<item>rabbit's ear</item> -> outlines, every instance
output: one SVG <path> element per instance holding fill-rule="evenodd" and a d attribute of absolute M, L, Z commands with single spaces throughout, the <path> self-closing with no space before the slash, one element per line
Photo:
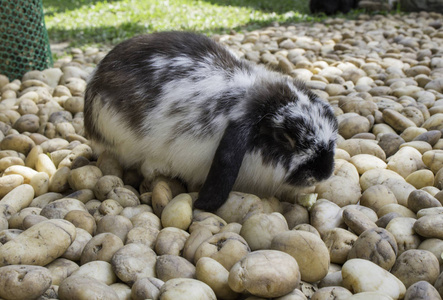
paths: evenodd
<path fill-rule="evenodd" d="M 237 178 L 245 154 L 251 145 L 254 134 L 253 132 L 254 128 L 243 124 L 231 122 L 226 129 L 217 149 L 208 175 L 204 184 L 199 193 L 199 197 L 194 204 L 194 207 L 208 211 L 214 211 L 223 205 L 232 189 Z"/>

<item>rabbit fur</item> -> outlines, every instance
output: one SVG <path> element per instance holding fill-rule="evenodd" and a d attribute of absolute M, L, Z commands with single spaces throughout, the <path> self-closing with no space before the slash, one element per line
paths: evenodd
<path fill-rule="evenodd" d="M 330 15 L 335 14 L 339 12 L 344 13 L 348 13 L 352 9 L 358 8 L 357 7 L 359 0 L 310 0 L 309 6 L 311 13 L 325 13 L 326 15 Z"/>
<path fill-rule="evenodd" d="M 214 211 L 224 203 L 232 189 L 264 196 L 278 195 L 283 191 L 299 186 L 311 185 L 328 177 L 333 173 L 335 144 L 337 136 L 337 121 L 329 104 L 322 100 L 297 80 L 236 57 L 225 47 L 202 35 L 185 32 L 163 32 L 134 37 L 116 46 L 99 64 L 89 80 L 85 94 L 85 132 L 97 154 L 106 149 L 115 154 L 124 166 L 139 166 L 144 177 L 153 178 L 159 174 L 179 178 L 190 186 L 200 187 L 199 197 L 194 207 L 210 211 Z"/>

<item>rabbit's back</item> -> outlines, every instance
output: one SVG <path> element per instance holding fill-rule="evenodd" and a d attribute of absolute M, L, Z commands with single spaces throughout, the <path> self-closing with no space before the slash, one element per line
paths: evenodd
<path fill-rule="evenodd" d="M 203 181 L 209 168 L 218 144 L 230 120 L 241 119 L 246 108 L 242 101 L 248 89 L 256 83 L 258 77 L 266 73 L 262 68 L 237 59 L 225 48 L 205 37 L 192 34 L 170 32 L 136 37 L 117 45 L 100 63 L 88 84 L 85 97 L 85 126 L 87 135 L 99 152 L 104 149 L 111 149 L 126 166 L 143 164 L 142 169 L 145 176 L 149 176 L 152 169 L 166 175 L 177 176 L 190 179 L 191 183 Z"/>

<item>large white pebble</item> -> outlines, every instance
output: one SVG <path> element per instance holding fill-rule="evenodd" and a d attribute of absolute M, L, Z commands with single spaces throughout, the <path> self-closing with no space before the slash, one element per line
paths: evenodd
<path fill-rule="evenodd" d="M 155 267 L 157 256 L 153 250 L 144 244 L 128 244 L 116 251 L 111 260 L 112 267 L 115 273 L 123 282 L 132 284 L 142 277 L 155 277 Z"/>
<path fill-rule="evenodd" d="M 237 299 L 239 295 L 230 288 L 228 283 L 229 271 L 224 268 L 220 263 L 213 259 L 208 257 L 203 257 L 199 259 L 196 265 L 196 279 L 197 279 L 209 285 L 213 290 L 218 298 L 225 299 Z"/>
<path fill-rule="evenodd" d="M 252 251 L 262 249 L 269 249 L 272 239 L 279 233 L 288 230 L 288 225 L 283 215 L 279 213 L 275 212 L 271 214 L 258 214 L 254 215 L 249 218 L 244 222 L 240 232 L 240 235 L 245 239 Z"/>
<path fill-rule="evenodd" d="M 345 299 L 348 300 L 375 300 L 373 299 L 382 300 L 393 300 L 393 298 L 386 294 L 382 292 L 363 292 L 361 293 L 355 294 L 352 296 L 348 298 Z"/>
<path fill-rule="evenodd" d="M 25 300 L 34 299 L 42 295 L 51 285 L 52 279 L 50 271 L 46 268 L 38 266 L 26 265 L 14 265 L 10 266 L 4 266 L 0 268 L 0 297 L 4 299 Z"/>
<path fill-rule="evenodd" d="M 416 149 L 411 147 L 403 147 L 395 154 L 391 157 L 387 165 L 387 169 L 394 171 L 399 174 L 404 178 L 405 178 L 412 173 L 416 171 L 425 167 L 425 166 L 422 160 L 422 156 L 420 152 Z"/>
<path fill-rule="evenodd" d="M 411 192 L 415 190 L 414 186 L 406 182 L 402 176 L 395 172 L 390 170 L 384 169 L 373 169 L 365 172 L 360 178 L 360 184 L 363 191 L 374 185 L 384 185 L 392 191 L 400 205 L 407 206 L 408 197 Z"/>
<path fill-rule="evenodd" d="M 280 251 L 268 250 L 261 250 L 250 253 L 234 265 L 231 269 L 229 273 L 228 283 L 232 290 L 236 292 L 243 293 L 247 292 L 253 295 L 261 297 L 280 297 L 294 290 L 300 284 L 300 274 L 297 262 L 291 255 Z"/>
<path fill-rule="evenodd" d="M 108 285 L 115 283 L 117 278 L 114 272 L 113 272 L 111 264 L 107 262 L 103 261 L 93 261 L 85 264 L 71 274 L 71 276 L 89 276 L 94 278 Z"/>
<path fill-rule="evenodd" d="M 79 268 L 78 264 L 73 261 L 63 258 L 58 258 L 49 264 L 45 266 L 51 273 L 52 281 L 52 285 L 56 285 L 58 286 L 62 281 L 68 277 L 75 271 Z"/>
<path fill-rule="evenodd" d="M 386 155 L 382 148 L 378 145 L 376 141 L 371 140 L 359 139 L 348 139 L 338 143 L 338 148 L 342 149 L 348 152 L 352 156 L 360 154 L 366 154 L 373 155 L 379 158 L 384 161 L 386 160 Z"/>
<path fill-rule="evenodd" d="M 190 225 L 192 221 L 192 197 L 188 194 L 180 194 L 172 199 L 165 207 L 162 212 L 161 217 L 161 222 L 164 227 L 175 227 L 180 229 L 187 230 Z"/>
<path fill-rule="evenodd" d="M 342 268 L 343 285 L 353 293 L 370 292 L 380 292 L 388 295 L 394 299 L 402 299 L 406 291 L 406 287 L 400 280 L 390 273 L 377 265 L 367 260 L 361 259 L 351 259 L 344 264 Z"/>
<path fill-rule="evenodd" d="M 70 211 L 75 210 L 79 210 L 87 212 L 85 205 L 80 201 L 76 199 L 72 198 L 63 198 L 58 200 L 53 201 L 45 205 L 40 213 L 40 215 L 44 216 L 51 219 L 61 219 L 65 217 Z"/>
<path fill-rule="evenodd" d="M 10 206 L 16 210 L 16 211 L 20 211 L 20 210 L 29 206 L 29 205 L 32 201 L 34 197 L 34 190 L 32 186 L 28 184 L 25 184 L 18 186 L 12 190 L 1 199 L 0 204 L 2 204 Z"/>
<path fill-rule="evenodd" d="M 330 230 L 339 227 L 345 227 L 342 217 L 343 210 L 336 204 L 328 200 L 324 199 L 319 199 L 314 205 L 311 209 L 310 216 L 311 225 L 315 227 L 321 235 L 325 234 Z"/>
<path fill-rule="evenodd" d="M 31 227 L 12 240 L 0 247 L 0 266 L 15 264 L 27 264 L 44 266 L 62 255 L 67 249 L 71 243 L 75 240 L 76 234 L 75 226 L 71 223 L 65 220 L 56 219 L 41 222 Z"/>
<path fill-rule="evenodd" d="M 24 183 L 28 184 L 31 180 L 34 175 L 38 173 L 37 171 L 33 169 L 26 166 L 16 165 L 14 165 L 9 167 L 3 172 L 3 176 L 8 175 L 16 174 L 21 175 L 24 179 Z"/>
<path fill-rule="evenodd" d="M 360 154 L 353 156 L 350 160 L 350 161 L 357 169 L 360 175 L 369 170 L 374 169 L 385 169 L 387 165 L 384 161 L 379 158 L 372 155 L 364 154 Z"/>
<path fill-rule="evenodd" d="M 327 275 L 330 262 L 330 257 L 328 249 L 324 242 L 316 234 L 305 231 L 287 231 L 279 234 L 272 240 L 271 249 L 286 252 L 296 259 L 300 270 L 302 281 L 315 282 L 320 280 Z"/>
<path fill-rule="evenodd" d="M 316 186 L 315 193 L 318 193 L 319 198 L 327 199 L 341 207 L 352 204 L 357 204 L 361 196 L 361 189 L 359 184 L 354 182 L 350 180 L 346 177 L 338 176 L 333 176 L 328 179 L 322 182 Z"/>
<path fill-rule="evenodd" d="M 47 173 L 51 178 L 54 173 L 55 173 L 57 169 L 53 162 L 48 155 L 44 154 L 39 154 L 37 159 L 35 167 L 37 171 Z"/>
<path fill-rule="evenodd" d="M 12 175 L 8 175 L 0 177 L 0 198 L 4 197 L 7 194 L 15 188 L 23 184 L 24 180 L 23 176 L 16 174 L 10 174 Z"/>
<path fill-rule="evenodd" d="M 98 167 L 88 165 L 72 170 L 70 173 L 68 179 L 69 185 L 75 190 L 88 189 L 92 189 L 95 187 L 96 183 L 99 179 L 103 175 L 101 171 Z"/>
<path fill-rule="evenodd" d="M 391 220 L 386 227 L 386 228 L 394 237 L 397 242 L 398 250 L 398 256 L 405 251 L 411 249 L 416 249 L 420 245 L 421 241 L 420 237 L 416 233 L 413 227 L 417 220 L 413 218 L 405 217 L 398 217 Z"/>
<path fill-rule="evenodd" d="M 443 166 L 443 150 L 430 150 L 432 151 L 428 151 L 423 154 L 423 161 L 426 165 L 426 166 L 430 168 L 432 172 L 437 173 Z"/>
<path fill-rule="evenodd" d="M 110 287 L 104 283 L 94 278 L 87 276 L 70 276 L 64 280 L 60 285 L 58 291 L 58 295 L 60 300 L 97 300 L 101 299 L 112 300 L 119 300 L 119 298 L 114 290 Z"/>
<path fill-rule="evenodd" d="M 254 214 L 263 212 L 264 209 L 262 200 L 258 197 L 254 195 L 245 193 L 235 192 L 231 192 L 228 198 L 224 204 L 218 209 L 216 214 L 228 223 L 236 222 L 241 224 L 249 217 Z"/>
<path fill-rule="evenodd" d="M 160 300 L 174 300 L 181 299 L 204 300 L 217 300 L 216 296 L 212 289 L 206 284 L 200 281 L 194 279 L 184 278 L 176 278 L 168 281 L 161 287 L 160 292 Z"/>
<path fill-rule="evenodd" d="M 39 172 L 31 178 L 31 180 L 29 184 L 33 187 L 35 194 L 35 196 L 39 196 L 44 194 L 48 192 L 49 188 L 49 176 L 47 173 L 43 172 Z"/>

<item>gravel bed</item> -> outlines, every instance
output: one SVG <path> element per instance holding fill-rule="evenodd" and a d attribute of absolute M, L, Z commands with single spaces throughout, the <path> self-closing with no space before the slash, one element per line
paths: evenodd
<path fill-rule="evenodd" d="M 197 193 L 188 193 L 181 181 L 160 177 L 150 183 L 139 176 L 136 170 L 124 170 L 115 158 L 106 153 L 96 158 L 83 133 L 83 94 L 88 76 L 106 53 L 97 49 L 72 49 L 70 57 L 59 59 L 51 69 L 27 72 L 21 80 L 10 81 L 0 74 L 0 299 L 245 299 L 314 300 L 331 299 L 439 299 L 443 296 L 443 137 L 443 15 L 435 13 L 415 13 L 407 15 L 362 15 L 356 20 L 328 19 L 322 23 L 285 26 L 276 25 L 241 34 L 222 35 L 212 37 L 227 46 L 237 55 L 307 82 L 308 86 L 333 106 L 339 125 L 334 174 L 330 179 L 302 190 L 297 197 L 279 200 L 275 198 L 261 199 L 254 195 L 232 192 L 227 202 L 215 214 L 192 209 Z"/>

